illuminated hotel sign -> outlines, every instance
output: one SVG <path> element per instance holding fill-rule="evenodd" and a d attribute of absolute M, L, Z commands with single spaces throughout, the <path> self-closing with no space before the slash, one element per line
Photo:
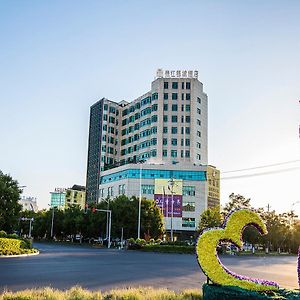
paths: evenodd
<path fill-rule="evenodd" d="M 198 71 L 196 70 L 168 70 L 158 69 L 156 73 L 156 78 L 196 78 L 197 80 L 198 76 Z"/>

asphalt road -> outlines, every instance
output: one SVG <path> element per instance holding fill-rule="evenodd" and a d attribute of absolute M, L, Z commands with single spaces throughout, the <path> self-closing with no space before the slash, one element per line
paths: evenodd
<path fill-rule="evenodd" d="M 68 245 L 40 244 L 34 246 L 40 249 L 40 255 L 31 257 L 5 258 L 0 258 L 0 293 L 5 289 L 14 291 L 23 289 L 50 286 L 61 289 L 65 289 L 75 285 L 79 285 L 85 288 L 93 290 L 99 289 L 103 291 L 118 287 L 141 286 L 163 287 L 178 291 L 183 289 L 194 288 L 200 288 L 202 283 L 206 280 L 197 263 L 195 255 L 146 253 L 135 251 L 100 249 Z M 243 257 L 225 256 L 220 259 L 231 270 L 239 274 L 277 281 L 281 286 L 289 288 L 297 288 L 297 256 L 279 257 Z"/>

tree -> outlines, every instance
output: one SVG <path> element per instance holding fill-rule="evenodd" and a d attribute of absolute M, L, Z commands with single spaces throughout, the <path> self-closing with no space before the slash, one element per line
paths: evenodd
<path fill-rule="evenodd" d="M 142 199 L 141 212 L 141 232 L 144 236 L 146 240 L 153 238 L 157 239 L 162 237 L 164 230 L 163 216 L 161 210 L 156 204 L 154 200 L 150 200 Z"/>
<path fill-rule="evenodd" d="M 11 176 L 7 175 L 0 171 L 0 229 L 9 232 L 11 232 L 17 227 L 19 214 L 21 210 L 21 205 L 17 202 L 20 198 L 21 191 L 16 180 L 13 180 Z"/>
<path fill-rule="evenodd" d="M 242 209 L 243 208 L 247 209 L 251 209 L 250 202 L 250 198 L 246 199 L 244 196 L 237 194 L 232 193 L 232 194 L 229 195 L 229 201 L 225 206 L 223 209 L 223 214 L 225 218 L 231 211 L 238 209 Z"/>
<path fill-rule="evenodd" d="M 200 217 L 199 225 L 198 226 L 198 230 L 201 231 L 207 228 L 217 227 L 221 226 L 222 220 L 220 212 L 220 207 L 218 206 L 216 206 L 212 208 L 209 208 L 202 213 Z"/>

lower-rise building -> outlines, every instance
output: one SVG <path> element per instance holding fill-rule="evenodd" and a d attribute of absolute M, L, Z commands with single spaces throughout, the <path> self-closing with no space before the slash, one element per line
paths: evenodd
<path fill-rule="evenodd" d="M 151 164 L 150 161 L 142 164 L 129 164 L 104 171 L 101 175 L 99 189 L 99 202 L 108 197 L 112 199 L 117 196 L 124 194 L 130 197 L 133 196 L 154 200 L 161 209 L 164 216 L 165 227 L 168 232 L 173 228 L 174 236 L 178 235 L 188 236 L 194 233 L 198 226 L 201 213 L 208 208 L 208 183 L 207 176 L 210 166 L 196 166 L 192 164 L 181 163 L 173 164 Z"/>
<path fill-rule="evenodd" d="M 65 200 L 65 208 L 70 207 L 74 205 L 78 205 L 81 209 L 84 209 L 85 207 L 85 202 L 86 196 L 85 187 L 83 186 L 77 185 L 73 185 L 73 187 L 71 188 L 66 189 Z"/>
<path fill-rule="evenodd" d="M 28 196 L 22 196 L 19 202 L 22 206 L 22 211 L 26 211 L 27 210 L 37 212 L 38 210 L 37 202 L 37 198 Z"/>

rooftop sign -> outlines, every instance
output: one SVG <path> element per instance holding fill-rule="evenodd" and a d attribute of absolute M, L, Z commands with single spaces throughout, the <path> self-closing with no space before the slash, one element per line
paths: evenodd
<path fill-rule="evenodd" d="M 156 78 L 196 78 L 197 80 L 198 76 L 198 71 L 196 70 L 169 70 L 157 69 L 156 76 Z"/>

